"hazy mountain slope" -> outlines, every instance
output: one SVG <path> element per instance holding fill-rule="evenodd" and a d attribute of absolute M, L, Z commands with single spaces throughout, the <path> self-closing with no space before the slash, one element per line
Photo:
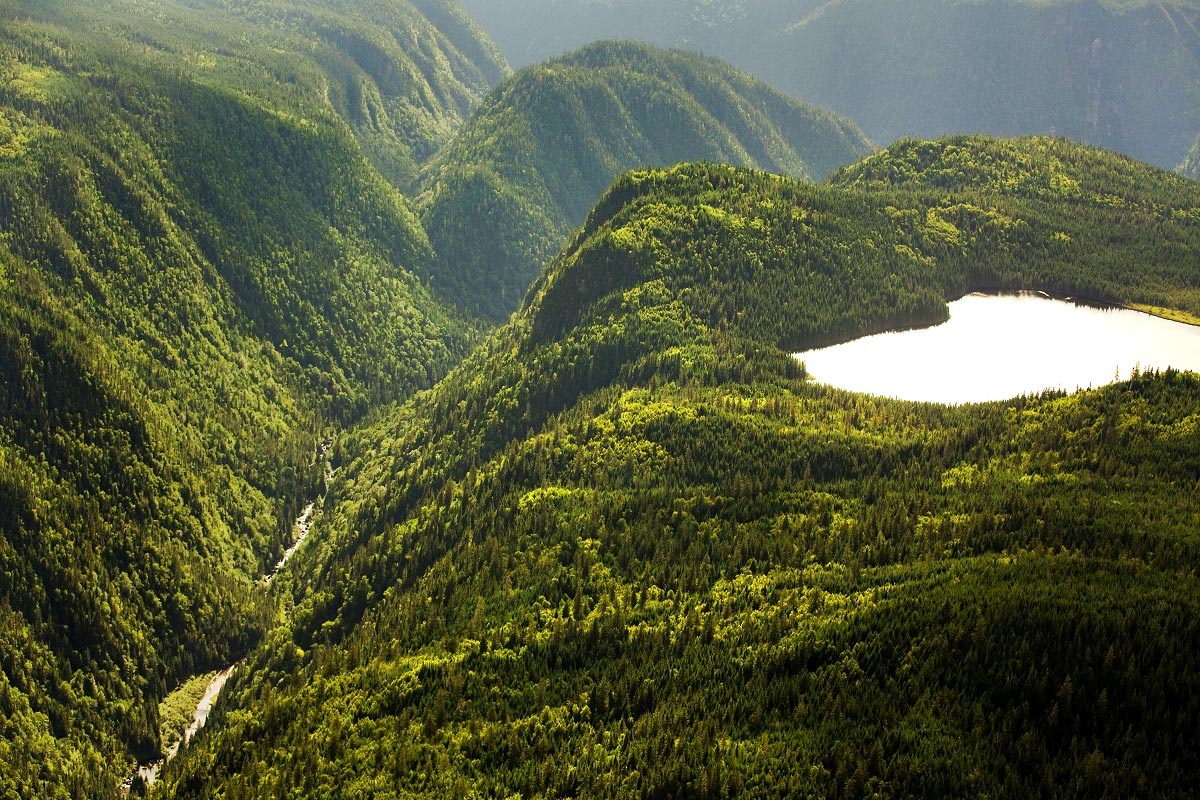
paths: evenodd
<path fill-rule="evenodd" d="M 31 6 L 10 0 L 0 5 L 3 16 L 45 22 L 52 26 L 88 31 L 125 51 L 126 56 L 161 68 L 185 71 L 193 80 L 224 90 L 236 88 L 272 109 L 301 117 L 333 111 L 345 121 L 372 162 L 391 183 L 406 189 L 417 170 L 460 126 L 482 94 L 509 72 L 501 54 L 453 0 L 196 0 L 168 0 L 151 5 L 139 0 L 47 0 Z"/>
<path fill-rule="evenodd" d="M 190 67 L 100 32 L 5 19 L 0 30 L 0 576 L 0 796 L 53 798 L 113 796 L 133 757 L 150 758 L 158 752 L 157 700 L 189 674 L 226 663 L 254 643 L 272 613 L 255 581 L 290 541 L 291 521 L 320 480 L 313 451 L 325 426 L 357 417 L 373 404 L 399 399 L 430 385 L 460 357 L 473 334 L 430 296 L 418 278 L 432 271 L 432 250 L 407 202 L 372 168 L 343 119 L 329 110 L 300 115 L 281 98 L 193 77 Z"/>
<path fill-rule="evenodd" d="M 521 67 L 544 60 L 598 39 L 636 39 L 664 46 L 683 47 L 730 57 L 742 45 L 754 43 L 774 26 L 776 30 L 822 6 L 824 0 L 774 0 L 706 2 L 702 0 L 664 0 L 651 4 L 633 0 L 522 0 L 463 0 L 463 5 L 501 47 L 513 67 Z"/>
<path fill-rule="evenodd" d="M 1185 155 L 1200 122 L 1200 6 L 1193 0 L 1112 2 L 1004 0 L 847 0 L 838 3 L 819 0 L 674 0 L 652 4 L 628 0 L 465 0 L 465 4 L 517 65 L 555 55 L 596 37 L 635 38 L 661 45 L 682 46 L 723 57 L 805 101 L 823 105 L 855 120 L 876 142 L 887 143 L 903 136 L 927 137 L 955 133 L 1056 134 L 1117 150 L 1165 167 L 1175 167 Z"/>
<path fill-rule="evenodd" d="M 633 167 L 702 160 L 748 165 L 801 178 L 817 178 L 864 155 L 869 145 L 853 123 L 799 103 L 716 60 L 629 43 L 599 43 L 543 65 L 527 68 L 496 89 L 478 110 L 460 136 L 440 154 L 423 180 L 428 196 L 423 218 L 439 259 L 437 282 L 458 303 L 497 320 L 513 311 L 531 281 L 617 174 Z"/>
<path fill-rule="evenodd" d="M 981 3 L 897 3 L 874 0 L 844 15 L 829 14 L 797 25 L 758 52 L 756 70 L 787 64 L 771 77 L 791 92 L 848 113 L 880 141 L 961 132 L 985 132 L 998 135 L 1049 133 L 1100 145 L 1164 167 L 1174 167 L 1187 147 L 1200 119 L 1200 7 L 1194 1 L 1159 3 Z M 851 44 L 866 58 L 851 70 L 836 71 Z"/>
<path fill-rule="evenodd" d="M 1151 286 L 1184 299 L 1200 288 L 1199 188 L 1180 177 L 1066 143 L 970 139 L 924 145 L 921 170 L 964 161 L 1000 168 L 1004 152 L 1018 159 L 977 190 L 851 189 L 815 186 L 730 167 L 694 165 L 623 175 L 530 294 L 526 306 L 438 386 L 340 442 L 341 467 L 316 541 L 295 565 L 291 612 L 235 680 L 214 726 L 169 774 L 165 797 L 261 797 L 329 794 L 392 796 L 1005 796 L 1187 795 L 1197 776 L 1196 578 L 1197 376 L 1146 376 L 1100 391 L 957 408 L 877 400 L 807 384 L 789 349 L 886 325 L 938 317 L 948 296 L 984 284 L 1103 287 L 1132 296 Z M 1004 175 L 1056 171 L 1089 193 L 1044 199 L 1009 189 Z M 898 147 L 843 176 L 913 161 Z M 1126 196 L 1118 178 L 1107 191 L 1102 169 L 1137 174 L 1142 190 Z M 1093 260 L 1101 245 L 1113 248 L 1112 262 Z"/>
<path fill-rule="evenodd" d="M 1200 180 L 1200 137 L 1198 137 L 1188 156 L 1180 166 L 1179 169 L 1184 175 L 1191 178 Z"/>

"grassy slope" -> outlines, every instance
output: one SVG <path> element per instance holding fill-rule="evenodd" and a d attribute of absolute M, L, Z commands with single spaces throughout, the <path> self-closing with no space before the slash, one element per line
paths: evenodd
<path fill-rule="evenodd" d="M 1090 2 L 1027 0 L 901 0 L 849 0 L 840 3 L 817 0 L 671 0 L 650 5 L 632 0 L 466 0 L 465 4 L 518 66 L 546 58 L 600 37 L 635 38 L 665 46 L 681 46 L 722 57 L 803 100 L 828 107 L 855 120 L 876 142 L 888 143 L 902 136 L 929 137 L 973 131 L 1009 136 L 1034 133 L 1063 135 L 1120 151 L 1167 168 L 1179 164 L 1200 127 L 1200 38 L 1200 5 L 1195 0 Z"/>
<path fill-rule="evenodd" d="M 1186 797 L 1196 774 L 1197 501 L 1196 375 L 1145 376 L 1099 391 L 958 408 L 877 400 L 806 384 L 788 348 L 937 312 L 954 293 L 993 281 L 1048 289 L 1075 282 L 1136 296 L 1147 281 L 1185 300 L 1197 289 L 1196 185 L 1123 159 L 1060 142 L 969 140 L 900 146 L 836 177 L 872 188 L 817 187 L 728 167 L 689 166 L 622 176 L 511 321 L 437 387 L 341 442 L 342 469 L 315 542 L 296 562 L 295 609 L 233 683 L 218 723 L 168 776 L 167 797 L 374 796 L 1126 796 Z M 948 191 L 919 188 L 937 175 L 966 164 L 990 165 Z M 1047 201 L 1035 187 L 1047 170 L 1082 188 Z M 872 178 L 891 162 L 913 168 L 889 191 Z M 1093 257 L 1104 246 L 1126 259 L 1119 275 Z M 1146 207 L 1164 215 L 1148 226 Z"/>
<path fill-rule="evenodd" d="M 500 321 L 514 309 L 542 265 L 550 259 L 618 173 L 634 167 L 700 160 L 736 163 L 802 178 L 817 178 L 864 155 L 869 145 L 854 125 L 818 109 L 796 103 L 762 83 L 712 59 L 628 43 L 600 43 L 548 63 L 526 69 L 495 90 L 461 133 L 426 172 L 424 221 L 439 258 L 438 281 L 456 302 Z"/>
<path fill-rule="evenodd" d="M 370 163 L 390 152 L 406 176 L 503 66 L 472 66 L 455 46 L 470 28 L 441 35 L 407 3 L 381 3 L 338 18 L 328 4 L 162 3 L 115 3 L 0 5 L 0 532 L 0 795 L 99 798 L 113 794 L 132 757 L 151 758 L 159 750 L 157 701 L 188 674 L 222 665 L 254 643 L 270 613 L 254 581 L 282 550 L 298 505 L 319 478 L 311 466 L 313 448 L 324 427 L 429 386 L 461 356 L 474 333 L 432 297 L 422 282 L 433 269 L 433 251 L 409 205 Z M 370 132 L 345 104 L 350 85 L 371 89 L 358 45 L 334 45 L 368 25 L 361 13 L 394 13 L 373 35 L 413 57 L 386 60 L 402 73 L 380 90 Z M 451 5 L 429 2 L 429 13 L 456 14 Z"/>

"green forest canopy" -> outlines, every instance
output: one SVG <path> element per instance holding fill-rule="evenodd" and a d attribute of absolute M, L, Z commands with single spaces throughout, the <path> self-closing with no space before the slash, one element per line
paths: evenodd
<path fill-rule="evenodd" d="M 866 151 L 854 125 L 797 103 L 714 61 L 627 44 L 594 46 L 505 82 L 457 137 L 473 107 L 508 71 L 496 48 L 451 0 L 0 3 L 0 675 L 0 797 L 112 797 L 130 764 L 161 752 L 159 700 L 183 679 L 252 651 L 223 723 L 168 777 L 177 796 L 319 796 L 328 791 L 587 795 L 861 793 L 877 790 L 1027 796 L 1046 784 L 1077 795 L 1182 794 L 1195 780 L 1195 628 L 1191 576 L 1197 477 L 1194 377 L 1169 373 L 1074 397 L 1049 396 L 958 410 L 874 400 L 808 386 L 788 349 L 944 316 L 946 299 L 973 288 L 1033 287 L 1198 313 L 1196 184 L 1114 155 L 1052 139 L 906 141 L 812 186 L 757 172 L 705 165 L 628 173 L 590 207 L 624 166 L 705 156 L 816 178 Z M 334 428 L 349 425 L 334 454 L 342 466 L 314 542 L 267 595 L 256 583 L 290 538 L 291 519 L 322 484 L 313 446 Z M 484 281 L 448 277 L 462 239 L 436 227 L 439 209 L 475 234 L 491 223 L 516 264 L 502 296 Z M 514 304 L 537 265 L 588 215 L 586 225 L 535 285 L 524 309 L 441 382 L 481 336 L 439 297 L 479 310 L 488 296 Z M 539 195 L 510 170 L 522 126 L 538 130 Z M 582 112 L 600 97 L 626 109 L 636 137 Z M 437 192 L 466 175 L 453 198 L 494 191 L 494 220 Z M 693 135 L 695 151 L 667 148 L 667 123 Z M 545 122 L 562 108 L 579 110 L 564 127 Z M 670 99 L 671 121 L 644 111 Z"/>
<path fill-rule="evenodd" d="M 620 171 L 639 167 L 672 165 L 681 161 L 713 161 L 754 167 L 799 178 L 816 179 L 865 155 L 871 145 L 852 122 L 800 103 L 714 59 L 626 42 L 603 42 L 520 72 L 493 90 L 460 133 L 435 159 L 423 175 L 423 219 L 438 257 L 437 284 L 456 304 L 501 322 L 517 307 L 526 289 Z"/>
<path fill-rule="evenodd" d="M 1126 301 L 1157 291 L 1181 304 L 1196 302 L 1199 190 L 1193 182 L 1102 152 L 1055 140 L 958 139 L 896 145 L 818 187 L 733 167 L 692 165 L 622 176 L 531 293 L 525 307 L 437 386 L 340 440 L 340 472 L 314 540 L 286 581 L 293 607 L 236 677 L 217 725 L 167 773 L 167 797 L 336 796 L 845 796 L 1187 796 L 1198 770 L 1196 530 L 1200 461 L 1197 375 L 1166 372 L 1071 396 L 1056 393 L 959 408 L 870 398 L 808 383 L 790 351 L 799 344 L 937 316 L 958 292 L 997 285 L 1075 289 Z"/>
<path fill-rule="evenodd" d="M 367 25 L 360 17 L 331 29 L 328 4 L 156 3 L 118 3 L 0 4 L 0 555 L 0 797 L 112 797 L 134 758 L 148 760 L 161 752 L 157 702 L 186 676 L 228 663 L 253 645 L 274 613 L 256 580 L 290 540 L 292 519 L 321 482 L 313 451 L 324 431 L 434 384 L 479 335 L 433 297 L 425 284 L 434 266 L 433 252 L 410 203 L 374 168 L 384 150 L 396 157 L 398 181 L 442 138 L 503 67 L 473 68 L 453 43 L 468 29 L 442 35 L 407 2 L 379 3 L 404 24 L 370 28 L 381 43 L 430 61 L 380 90 L 370 132 L 351 114 L 341 90 L 370 88 L 351 32 Z M 401 33 L 415 35 L 430 47 L 401 43 Z"/>
<path fill-rule="evenodd" d="M 417 171 L 457 130 L 479 98 L 509 73 L 504 59 L 484 33 L 450 0 L 194 0 L 162 0 L 44 0 L 35 4 L 4 0 L 0 4 L 0 18 L 20 22 L 23 30 L 40 29 L 52 38 L 85 39 L 101 53 L 148 70 L 183 73 L 193 82 L 223 91 L 235 91 L 272 112 L 298 118 L 335 114 L 352 132 L 366 156 L 392 184 L 407 190 Z"/>

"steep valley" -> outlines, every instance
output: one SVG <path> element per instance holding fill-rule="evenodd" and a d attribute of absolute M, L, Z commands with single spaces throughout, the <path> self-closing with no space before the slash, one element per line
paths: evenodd
<path fill-rule="evenodd" d="M 407 200 L 379 175 L 345 117 L 271 71 L 269 50 L 257 62 L 218 50 L 230 27 L 271 38 L 275 27 L 226 19 L 224 3 L 161 5 L 190 23 L 181 27 L 144 17 L 142 3 L 125 4 L 133 31 L 103 4 L 40 5 L 35 16 L 10 5 L 4 9 L 0 85 L 0 361 L 4 376 L 0 409 L 0 504 L 0 793 L 24 797 L 110 797 L 133 761 L 151 760 L 160 751 L 156 702 L 187 676 L 225 664 L 254 645 L 273 613 L 255 581 L 282 551 L 300 502 L 321 479 L 310 465 L 313 446 L 328 426 L 346 423 L 375 405 L 429 386 L 463 354 L 478 333 L 437 301 L 422 283 L 434 261 L 428 241 Z M 321 61 L 291 60 L 310 79 Z M 73 13 L 96 24 L 78 28 Z"/>
<path fill-rule="evenodd" d="M 520 797 L 1189 797 L 1199 777 L 1200 376 L 1166 369 L 1074 395 L 1056 391 L 958 407 L 866 396 L 814 384 L 793 352 L 945 319 L 948 302 L 976 290 L 1038 290 L 1151 310 L 1164 318 L 1200 319 L 1200 182 L 1111 151 L 1049 136 L 905 138 L 880 151 L 866 138 L 967 128 L 1057 130 L 1196 175 L 1187 147 L 1195 138 L 1190 3 L 1016 3 L 638 3 L 642 39 L 720 50 L 798 95 L 863 114 L 855 120 L 803 103 L 715 58 L 633 42 L 589 42 L 631 18 L 627 2 L 479 3 L 430 0 L 0 0 L 0 798 L 114 798 L 148 791 L 130 772 L 170 752 L 172 720 L 187 722 L 216 672 L 227 676 L 205 724 L 163 769 L 150 794 L 161 798 Z M 1046 57 L 1077 12 L 1104 29 L 1091 84 L 1075 71 L 1076 48 Z M 508 38 L 531 10 L 543 15 L 529 47 L 558 47 L 562 14 L 581 8 L 567 54 L 527 66 Z M 1013 62 L 1060 76 L 1080 101 L 1012 94 Z M 966 28 L 959 52 L 916 70 L 894 48 Z M 873 94 L 905 84 L 940 87 L 903 117 Z M 829 83 L 817 66 L 858 57 L 842 30 L 860 31 L 860 71 Z M 1136 102 L 1116 91 L 1153 60 Z M 482 25 L 495 32 L 520 70 L 513 73 Z M 946 117 L 942 103 L 996 117 Z"/>
<path fill-rule="evenodd" d="M 422 177 L 423 219 L 438 258 L 436 284 L 459 306 L 501 323 L 515 310 L 528 287 L 619 173 L 639 167 L 672 165 L 682 161 L 711 161 L 753 167 L 805 179 L 818 179 L 866 154 L 871 146 L 854 122 L 791 100 L 774 89 L 716 60 L 629 43 L 598 43 L 516 74 L 487 97 L 463 130 L 430 165 Z"/>
<path fill-rule="evenodd" d="M 379 796 L 864 796 L 1033 795 L 1048 785 L 1067 797 L 1134 792 L 1184 797 L 1194 775 L 1196 587 L 1197 376 L 1150 373 L 1099 391 L 1035 396 L 958 408 L 866 397 L 808 384 L 789 349 L 944 314 L 945 299 L 981 286 L 1062 286 L 1123 301 L 1160 289 L 1180 305 L 1195 303 L 1199 194 L 1194 183 L 1113 155 L 1057 141 L 970 138 L 898 145 L 813 186 L 746 170 L 696 164 L 620 177 L 515 316 L 436 387 L 340 440 L 341 468 L 311 547 L 298 554 L 291 615 L 272 631 L 234 683 L 217 727 L 168 774 L 166 797 Z M 1152 230 L 1139 221 L 1149 212 L 1164 221 Z"/>

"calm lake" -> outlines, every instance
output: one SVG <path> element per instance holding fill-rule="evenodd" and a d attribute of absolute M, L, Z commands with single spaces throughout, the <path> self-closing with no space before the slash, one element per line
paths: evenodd
<path fill-rule="evenodd" d="M 1038 293 L 995 295 L 972 294 L 950 304 L 950 321 L 932 328 L 874 335 L 839 345 L 796 354 L 816 381 L 855 391 L 896 398 L 954 404 L 998 400 L 1049 389 L 1073 390 L 1099 386 L 1130 377 L 1131 371 L 1168 368 L 1200 372 L 1200 327 L 1168 321 L 1139 312 L 1116 308 L 1103 308 L 1050 299 Z"/>

